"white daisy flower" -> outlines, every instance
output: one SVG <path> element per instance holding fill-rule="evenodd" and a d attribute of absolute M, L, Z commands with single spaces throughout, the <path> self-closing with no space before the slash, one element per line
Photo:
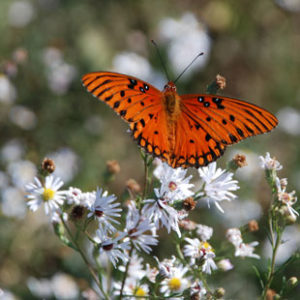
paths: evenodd
<path fill-rule="evenodd" d="M 209 208 L 211 202 L 215 203 L 216 207 L 222 212 L 224 212 L 219 203 L 224 200 L 230 201 L 238 197 L 231 192 L 236 191 L 239 187 L 236 180 L 231 180 L 234 174 L 221 169 L 216 167 L 216 162 L 214 162 L 205 167 L 197 169 L 201 178 L 204 182 L 203 192 L 203 198 L 207 201 Z"/>
<path fill-rule="evenodd" d="M 206 241 L 210 239 L 213 233 L 213 228 L 210 227 L 205 225 L 199 224 L 197 224 L 196 227 L 196 232 L 202 241 Z"/>
<path fill-rule="evenodd" d="M 157 268 L 153 267 L 153 268 L 148 264 L 146 264 L 146 270 L 145 270 L 147 278 L 153 283 L 157 282 L 156 281 L 156 276 L 158 275 L 159 271 Z"/>
<path fill-rule="evenodd" d="M 187 172 L 188 171 L 181 168 L 174 169 L 165 163 L 160 163 L 156 168 L 153 173 L 161 182 L 161 194 L 172 201 L 181 200 L 185 199 L 194 195 L 194 193 L 190 189 L 195 186 L 189 183 L 192 177 L 192 176 L 185 177 Z"/>
<path fill-rule="evenodd" d="M 141 256 L 140 258 L 137 254 L 135 250 L 133 250 L 127 271 L 128 277 L 140 280 L 145 276 L 146 276 L 146 272 L 144 269 L 143 260 Z M 125 272 L 126 268 L 124 265 L 120 265 L 118 268 L 121 272 Z"/>
<path fill-rule="evenodd" d="M 286 192 L 286 186 L 285 184 L 283 188 L 281 182 L 281 181 L 277 176 L 276 181 L 276 182 L 278 201 L 279 201 L 284 205 L 286 206 L 288 210 L 290 215 L 294 217 L 296 219 L 299 214 L 292 206 L 297 202 L 297 198 L 295 195 L 296 192 L 295 191 L 289 192 L 291 193 Z"/>
<path fill-rule="evenodd" d="M 145 284 L 140 284 L 139 281 L 134 278 L 128 277 L 127 277 L 124 285 L 123 292 L 124 298 L 129 298 L 126 296 L 135 296 L 139 298 L 137 299 L 147 299 L 142 297 L 144 296 L 147 297 L 149 293 L 149 287 Z M 117 282 L 113 284 L 114 291 L 114 295 L 119 296 L 120 296 L 120 293 L 122 285 L 121 282 Z"/>
<path fill-rule="evenodd" d="M 243 241 L 242 237 L 241 232 L 238 228 L 231 228 L 226 231 L 226 237 L 230 243 L 231 243 L 236 247 L 238 247 Z"/>
<path fill-rule="evenodd" d="M 167 228 L 168 233 L 170 233 L 171 229 L 175 231 L 180 238 L 181 234 L 178 223 L 179 219 L 178 212 L 174 208 L 169 205 L 165 199 L 161 197 L 160 191 L 158 189 L 154 189 L 157 199 L 150 199 L 144 200 L 145 205 L 142 210 L 142 215 L 147 219 L 153 221 L 157 230 L 161 225 Z"/>
<path fill-rule="evenodd" d="M 121 223 L 112 217 L 120 217 L 119 213 L 122 209 L 116 207 L 120 206 L 120 203 L 113 203 L 117 198 L 113 195 L 108 195 L 107 191 L 103 192 L 103 190 L 98 188 L 95 196 L 93 204 L 89 207 L 90 213 L 88 213 L 87 217 L 95 216 L 99 223 L 99 229 L 105 237 L 107 233 L 112 233 L 116 231 L 116 228 L 110 223 L 119 224 Z"/>
<path fill-rule="evenodd" d="M 197 280 L 191 285 L 190 290 L 191 299 L 200 299 L 204 296 L 205 296 L 207 291 L 205 289 L 202 281 Z"/>
<path fill-rule="evenodd" d="M 262 169 L 269 170 L 275 170 L 277 171 L 282 169 L 282 166 L 279 161 L 278 162 L 275 158 L 271 158 L 270 154 L 271 153 L 267 152 L 265 157 L 261 156 L 259 157 L 260 161 L 260 165 Z"/>
<path fill-rule="evenodd" d="M 79 188 L 69 187 L 69 189 L 70 190 L 66 191 L 66 200 L 67 204 L 71 205 L 73 204 L 78 205 L 80 204 L 80 200 L 81 198 L 82 192 Z"/>
<path fill-rule="evenodd" d="M 169 277 L 165 278 L 161 283 L 161 293 L 163 293 L 163 295 L 167 296 L 174 293 L 180 293 L 182 292 L 189 287 L 190 283 L 189 279 L 185 277 L 184 277 L 186 273 L 188 270 L 188 268 L 183 266 L 184 265 L 179 265 L 177 266 L 172 268 L 170 272 Z"/>
<path fill-rule="evenodd" d="M 164 278 L 169 278 L 171 275 L 172 269 L 175 268 L 176 257 L 174 256 L 173 255 L 171 259 L 164 259 L 161 263 L 157 257 L 154 257 L 158 265 L 158 273 Z"/>
<path fill-rule="evenodd" d="M 126 226 L 125 231 L 127 232 L 128 236 L 133 244 L 137 250 L 142 250 L 149 254 L 152 250 L 150 246 L 154 246 L 158 244 L 158 240 L 156 239 L 157 235 L 152 233 L 154 228 L 154 224 L 150 222 L 150 220 L 141 216 L 133 201 L 132 200 L 128 206 L 128 213 L 126 219 Z"/>
<path fill-rule="evenodd" d="M 130 249 L 129 241 L 120 241 L 125 237 L 126 233 L 119 233 L 119 235 L 115 238 L 104 237 L 102 232 L 99 230 L 96 231 L 97 237 L 96 235 L 95 240 L 98 244 L 98 247 L 100 255 L 104 253 L 106 254 L 108 258 L 114 266 L 115 267 L 116 267 L 116 263 L 120 260 L 125 264 L 128 260 L 129 259 L 128 255 L 126 251 Z"/>
<path fill-rule="evenodd" d="M 35 211 L 44 203 L 45 214 L 50 215 L 52 221 L 55 221 L 57 214 L 61 212 L 60 207 L 64 202 L 65 198 L 65 191 L 57 191 L 62 187 L 63 183 L 60 178 L 50 175 L 45 178 L 44 185 L 38 178 L 34 177 L 34 183 L 27 184 L 25 187 L 26 190 L 29 194 L 25 197 L 30 200 L 26 203 L 28 204 L 30 210 Z"/>
<path fill-rule="evenodd" d="M 185 256 L 187 256 L 191 258 L 191 264 L 193 265 L 197 259 L 201 264 L 202 262 L 202 271 L 205 273 L 211 274 L 211 270 L 217 269 L 217 267 L 213 259 L 215 258 L 215 254 L 213 249 L 209 243 L 207 242 L 201 242 L 199 239 L 195 238 L 193 239 L 189 238 L 185 238 L 185 239 L 189 244 L 184 246 L 183 252 Z"/>
<path fill-rule="evenodd" d="M 259 244 L 259 242 L 255 241 L 253 242 L 248 244 L 242 243 L 238 246 L 236 247 L 235 252 L 235 256 L 238 257 L 238 256 L 243 257 L 251 257 L 255 258 L 260 259 L 260 256 L 258 255 L 253 253 L 255 249 L 253 248 Z"/>

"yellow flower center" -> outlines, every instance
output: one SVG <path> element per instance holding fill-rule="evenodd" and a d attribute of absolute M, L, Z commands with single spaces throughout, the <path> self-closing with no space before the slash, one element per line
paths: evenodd
<path fill-rule="evenodd" d="M 170 289 L 170 290 L 174 291 L 179 290 L 181 286 L 181 282 L 179 278 L 175 277 L 174 277 L 170 279 L 168 283 L 168 285 Z"/>
<path fill-rule="evenodd" d="M 146 293 L 142 287 L 137 287 L 134 294 L 136 296 L 146 296 Z"/>
<path fill-rule="evenodd" d="M 46 202 L 54 198 L 55 194 L 55 191 L 49 188 L 44 188 L 44 191 L 42 195 L 45 202 Z"/>

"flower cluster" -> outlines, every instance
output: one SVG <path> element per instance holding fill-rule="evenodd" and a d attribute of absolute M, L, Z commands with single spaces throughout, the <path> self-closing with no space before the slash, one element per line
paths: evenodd
<path fill-rule="evenodd" d="M 213 234 L 213 228 L 203 224 L 198 224 L 188 218 L 191 211 L 202 204 L 207 202 L 209 208 L 213 203 L 224 214 L 219 202 L 226 200 L 230 201 L 238 197 L 233 193 L 239 189 L 238 182 L 233 179 L 233 173 L 216 167 L 216 163 L 212 163 L 208 166 L 199 169 L 200 183 L 192 182 L 192 175 L 188 175 L 188 171 L 180 168 L 174 169 L 160 161 L 153 172 L 154 177 L 154 187 L 152 197 L 142 197 L 138 195 L 135 200 L 129 199 L 122 203 L 117 201 L 117 197 L 100 188 L 95 191 L 83 192 L 78 188 L 70 187 L 66 190 L 61 190 L 64 183 L 61 179 L 51 174 L 55 169 L 50 159 L 42 164 L 49 174 L 39 179 L 35 177 L 34 182 L 26 185 L 28 204 L 30 210 L 35 211 L 42 206 L 56 229 L 56 233 L 64 243 L 79 251 L 83 255 L 83 251 L 72 235 L 70 223 L 73 222 L 86 238 L 93 246 L 94 258 L 99 266 L 98 277 L 93 277 L 99 288 L 98 294 L 103 298 L 109 299 L 108 295 L 143 298 L 154 294 L 169 297 L 190 297 L 194 299 L 202 298 L 207 294 L 217 296 L 225 293 L 223 288 L 218 289 L 213 292 L 209 287 L 205 278 L 215 272 L 232 270 L 233 266 L 228 258 L 217 258 L 218 253 L 209 241 Z M 287 180 L 277 178 L 276 171 L 281 169 L 281 164 L 267 154 L 265 158 L 261 158 L 261 164 L 271 178 L 277 193 L 277 208 L 286 210 L 290 216 L 296 217 L 298 213 L 292 206 L 297 200 L 294 192 L 290 193 L 286 192 Z M 177 256 L 167 259 L 160 260 L 155 256 L 156 266 L 146 264 L 141 253 L 150 254 L 153 249 L 159 242 L 159 231 L 163 227 L 169 232 L 173 231 L 177 234 L 175 240 Z M 261 258 L 254 251 L 259 242 L 244 243 L 240 228 L 229 228 L 226 233 L 226 239 L 235 246 L 235 256 L 243 257 Z M 112 266 L 123 275 L 116 280 L 108 277 L 102 266 L 106 265 L 105 261 L 110 262 Z M 64 230 L 57 230 L 58 226 L 64 226 L 70 237 L 64 235 Z M 139 193 L 140 189 L 133 193 L 129 193 L 130 197 Z M 252 225 L 252 231 L 258 230 L 257 222 L 255 228 Z M 195 186 L 201 187 L 195 192 Z M 105 287 L 104 282 L 110 283 Z M 84 260 L 88 262 L 87 258 L 83 256 Z M 94 269 L 90 264 L 89 268 Z"/>
<path fill-rule="evenodd" d="M 259 259 L 261 257 L 260 256 L 254 253 L 255 248 L 253 248 L 259 244 L 257 241 L 252 242 L 248 244 L 243 242 L 241 231 L 237 228 L 229 228 L 226 233 L 226 237 L 230 243 L 231 242 L 234 245 L 235 249 L 235 256 L 246 257 L 250 257 Z"/>

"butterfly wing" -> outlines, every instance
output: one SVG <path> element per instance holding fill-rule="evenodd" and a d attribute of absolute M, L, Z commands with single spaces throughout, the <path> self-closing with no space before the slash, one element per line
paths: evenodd
<path fill-rule="evenodd" d="M 198 167 L 204 166 L 220 157 L 224 152 L 226 146 L 232 144 L 236 143 L 248 137 L 268 132 L 274 128 L 278 123 L 276 117 L 266 110 L 247 102 L 235 99 L 213 95 L 205 95 L 181 95 L 182 105 L 181 113 L 178 119 L 176 130 L 176 140 L 175 147 L 171 164 L 174 167 L 182 166 L 183 167 L 191 166 Z"/>
<path fill-rule="evenodd" d="M 145 123 L 150 117 L 146 115 L 150 110 L 154 108 L 154 110 L 161 106 L 161 92 L 150 84 L 132 76 L 110 72 L 93 72 L 87 74 L 82 77 L 82 82 L 89 92 L 93 94 L 93 95 L 107 104 L 122 118 L 128 122 L 135 122 L 144 118 Z"/>
<path fill-rule="evenodd" d="M 130 128 L 134 138 L 142 148 L 143 148 L 149 153 L 162 158 L 164 160 L 168 157 L 169 147 L 167 140 L 167 128 L 165 120 L 165 113 L 162 104 L 162 92 L 146 82 L 132 76 L 117 73 L 107 72 L 95 72 L 86 74 L 82 78 L 83 84 L 93 95 L 107 104 L 126 121 L 130 123 Z"/>

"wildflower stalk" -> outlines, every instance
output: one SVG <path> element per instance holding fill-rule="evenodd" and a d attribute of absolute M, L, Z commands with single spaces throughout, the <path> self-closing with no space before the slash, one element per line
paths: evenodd
<path fill-rule="evenodd" d="M 124 298 L 123 297 L 123 292 L 128 272 L 130 263 L 131 262 L 131 258 L 133 250 L 133 244 L 132 244 L 128 254 L 129 258 L 127 263 L 125 269 L 124 275 L 122 281 L 120 293 L 120 299 Z"/>
<path fill-rule="evenodd" d="M 93 268 L 90 264 L 84 253 L 81 248 L 77 241 L 78 240 L 74 238 L 68 226 L 64 220 L 62 216 L 61 215 L 61 220 L 68 234 L 71 239 L 73 244 L 76 246 L 77 250 L 81 256 L 83 260 L 87 266 L 89 270 L 91 275 L 99 288 L 103 294 L 105 298 L 105 299 L 109 300 L 109 299 L 102 286 L 102 282 L 99 279 L 99 278 Z"/>

